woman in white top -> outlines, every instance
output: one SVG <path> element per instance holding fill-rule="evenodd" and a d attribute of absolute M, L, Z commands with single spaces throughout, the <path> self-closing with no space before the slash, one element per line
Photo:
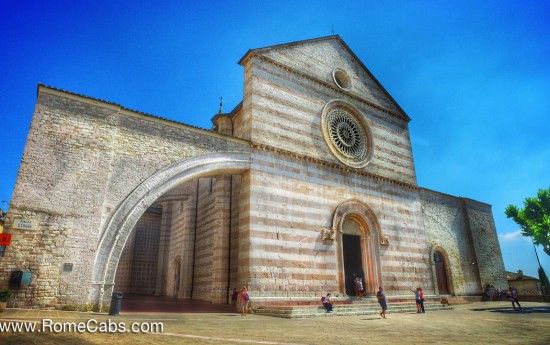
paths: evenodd
<path fill-rule="evenodd" d="M 329 293 L 328 292 L 323 301 L 323 305 L 326 309 L 327 313 L 332 313 L 333 306 L 332 303 L 331 298 L 331 294 Z"/>

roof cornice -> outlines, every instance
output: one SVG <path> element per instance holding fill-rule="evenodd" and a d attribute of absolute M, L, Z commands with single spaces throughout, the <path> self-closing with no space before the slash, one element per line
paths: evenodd
<path fill-rule="evenodd" d="M 167 125 L 185 128 L 185 129 L 211 136 L 218 137 L 225 140 L 230 140 L 241 144 L 250 145 L 249 141 L 231 136 L 222 134 L 199 127 L 180 122 L 166 118 L 131 109 L 116 103 L 95 98 L 76 93 L 46 85 L 42 83 L 38 83 L 37 90 L 37 96 L 41 92 L 60 96 L 88 103 L 94 105 L 109 108 L 131 116 L 140 117 L 144 117 L 152 121 L 155 121 L 163 123 Z"/>
<path fill-rule="evenodd" d="M 380 176 L 363 170 L 328 161 L 321 159 L 290 151 L 264 144 L 261 144 L 252 142 L 251 147 L 258 150 L 282 154 L 291 157 L 315 163 L 319 165 L 326 166 L 348 172 L 353 173 L 371 178 L 371 179 L 397 185 L 407 188 L 418 192 L 419 186 L 398 180 Z"/>

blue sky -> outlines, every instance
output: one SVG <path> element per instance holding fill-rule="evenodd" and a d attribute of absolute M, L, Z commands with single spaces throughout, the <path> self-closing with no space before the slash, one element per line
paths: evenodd
<path fill-rule="evenodd" d="M 525 197 L 535 195 L 538 189 L 550 187 L 550 145 L 548 133 L 550 121 L 550 2 L 540 1 L 259 1 L 38 1 L 3 0 L 0 5 L 0 118 L 2 129 L 0 176 L 0 201 L 10 201 L 35 102 L 37 82 L 41 82 L 54 87 L 117 103 L 129 108 L 206 128 L 211 128 L 210 118 L 217 112 L 220 95 L 224 97 L 224 110 L 231 110 L 242 98 L 243 69 L 236 63 L 250 49 L 330 35 L 334 31 L 344 40 L 412 119 L 410 129 L 419 186 L 458 196 L 463 196 L 491 204 L 507 271 L 523 269 L 526 274 L 537 276 L 537 264 L 531 240 L 520 236 L 516 224 L 504 216 L 504 209 L 509 203 L 521 206 Z M 550 274 L 550 257 L 539 248 L 539 256 L 546 271 Z"/>

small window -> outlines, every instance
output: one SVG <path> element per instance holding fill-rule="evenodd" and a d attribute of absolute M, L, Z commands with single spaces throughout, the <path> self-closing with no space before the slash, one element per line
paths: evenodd
<path fill-rule="evenodd" d="M 334 82 L 336 83 L 336 85 L 342 89 L 346 90 L 350 90 L 351 88 L 351 79 L 347 73 L 343 70 L 339 68 L 335 68 L 332 73 Z"/>

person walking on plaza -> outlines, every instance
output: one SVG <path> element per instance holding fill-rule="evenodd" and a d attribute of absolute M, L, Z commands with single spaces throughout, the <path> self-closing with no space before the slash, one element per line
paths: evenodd
<path fill-rule="evenodd" d="M 420 289 L 419 287 L 415 290 L 410 289 L 410 291 L 414 292 L 415 294 L 415 299 L 417 311 L 417 313 L 421 313 L 421 309 L 420 294 Z"/>
<path fill-rule="evenodd" d="M 508 293 L 507 297 L 512 304 L 514 310 L 516 309 L 515 304 L 517 303 L 518 306 L 521 311 L 522 309 L 518 299 L 517 291 L 515 288 L 509 287 Z"/>
<path fill-rule="evenodd" d="M 382 287 L 379 287 L 379 290 L 376 295 L 377 298 L 382 310 L 380 313 L 380 315 L 382 318 L 386 318 L 386 314 L 387 306 L 385 295 Z"/>
<path fill-rule="evenodd" d="M 247 316 L 249 300 L 250 300 L 250 297 L 248 292 L 246 286 L 243 286 L 240 292 L 242 305 L 242 314 L 243 316 Z"/>
<path fill-rule="evenodd" d="M 331 298 L 331 294 L 332 293 L 328 292 L 322 301 L 323 305 L 325 308 L 327 313 L 332 313 L 333 311 L 333 304 Z"/>

